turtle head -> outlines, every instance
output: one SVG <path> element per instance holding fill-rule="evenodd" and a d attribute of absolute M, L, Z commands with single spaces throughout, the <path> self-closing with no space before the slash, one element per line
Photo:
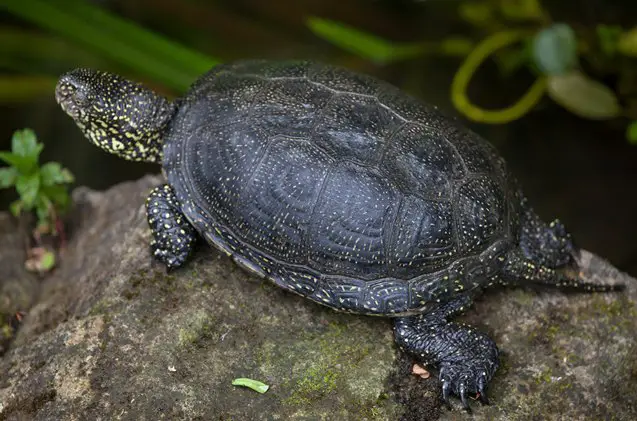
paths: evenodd
<path fill-rule="evenodd" d="M 64 111 L 73 119 L 84 134 L 92 143 L 109 152 L 131 161 L 161 162 L 163 136 L 167 126 L 175 111 L 175 106 L 166 99 L 137 83 L 132 82 L 114 74 L 88 69 L 75 69 L 61 76 L 55 90 L 56 99 Z"/>

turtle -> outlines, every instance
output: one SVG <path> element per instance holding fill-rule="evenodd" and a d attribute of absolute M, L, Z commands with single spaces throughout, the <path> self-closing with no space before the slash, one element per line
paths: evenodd
<path fill-rule="evenodd" d="M 443 404 L 450 408 L 450 396 L 458 396 L 464 409 L 471 411 L 467 398 L 475 395 L 484 405 L 489 403 L 486 390 L 499 365 L 499 348 L 486 333 L 452 319 L 466 310 L 490 286 L 534 286 L 586 292 L 605 292 L 623 289 L 623 285 L 594 284 L 576 274 L 580 250 L 559 218 L 546 224 L 533 209 L 505 161 L 492 144 L 441 110 L 381 79 L 336 65 L 301 59 L 280 60 L 246 59 L 216 65 L 197 79 L 181 97 L 171 101 L 141 84 L 113 73 L 81 67 L 61 74 L 55 92 L 56 100 L 93 145 L 127 160 L 160 164 L 166 183 L 151 190 L 145 205 L 152 238 L 149 252 L 170 271 L 187 264 L 199 239 L 204 239 L 249 272 L 317 303 L 339 311 L 392 318 L 395 341 L 399 349 L 418 362 L 438 370 Z"/>

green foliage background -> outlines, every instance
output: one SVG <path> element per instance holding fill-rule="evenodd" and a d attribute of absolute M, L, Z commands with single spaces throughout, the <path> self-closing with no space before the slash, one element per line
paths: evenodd
<path fill-rule="evenodd" d="M 544 107 L 548 98 L 583 119 L 606 119 L 611 127 L 622 126 L 626 139 L 637 143 L 637 30 L 626 8 L 637 13 L 637 7 L 619 6 L 598 0 L 588 0 L 578 3 L 546 0 L 370 1 L 282 1 L 278 2 L 186 0 L 180 3 L 168 0 L 103 1 L 69 0 L 0 0 L 0 10 L 5 11 L 0 29 L 0 103 L 7 111 L 22 104 L 52 101 L 57 75 L 73 67 L 88 66 L 121 73 L 143 82 L 168 96 L 178 96 L 202 73 L 219 62 L 246 57 L 304 57 L 332 62 L 387 79 L 409 92 L 422 96 L 423 90 L 441 90 L 446 99 L 425 97 L 445 107 L 450 106 L 467 119 L 478 124 L 503 124 L 519 119 L 539 107 Z M 100 170 L 77 154 L 73 157 L 73 173 L 89 172 L 112 176 L 115 159 L 105 157 Z M 454 76 L 447 87 L 428 80 L 432 68 L 452 69 Z M 46 149 L 55 160 L 78 153 L 84 146 Z M 475 79 L 478 73 L 502 85 L 488 88 Z M 8 143 L 10 133 L 20 127 L 5 128 L 4 136 Z M 485 93 L 496 101 L 484 102 Z M 91 184 L 103 186 L 97 179 Z M 484 93 L 476 97 L 476 89 Z"/>
<path fill-rule="evenodd" d="M 346 23 L 321 16 L 308 15 L 302 23 L 317 36 L 353 55 L 381 66 L 403 60 L 413 60 L 426 55 L 454 56 L 459 62 L 459 68 L 450 90 L 451 101 L 460 113 L 477 122 L 502 124 L 518 118 L 530 111 L 545 93 L 572 112 L 585 118 L 606 119 L 621 117 L 637 120 L 636 106 L 629 95 L 626 109 L 619 106 L 622 93 L 596 81 L 594 73 L 602 66 L 605 72 L 612 72 L 620 79 L 633 76 L 637 54 L 637 28 L 599 23 L 582 28 L 554 20 L 539 0 L 468 0 L 454 2 L 458 20 L 472 28 L 472 34 L 446 34 L 435 39 L 394 42 Z M 15 70 L 25 70 L 25 64 L 43 59 L 91 64 L 93 55 L 112 61 L 112 67 L 125 69 L 176 92 L 184 91 L 196 77 L 222 60 L 202 53 L 107 11 L 92 3 L 79 0 L 3 0 L 1 4 L 7 11 L 59 37 L 53 39 L 41 34 L 12 28 L 0 33 L 4 65 Z M 499 110 L 489 110 L 473 104 L 465 93 L 473 73 L 486 59 L 494 59 L 498 64 L 503 78 L 525 66 L 537 76 L 537 81 L 517 103 Z M 49 90 L 54 83 L 54 79 L 39 75 L 19 78 L 8 76 L 0 80 L 0 100 L 27 98 Z M 60 38 L 91 53 L 77 55 L 67 46 L 60 57 Z M 636 142 L 634 123 L 628 122 L 626 133 L 629 140 Z M 582 60 L 594 66 L 582 72 Z M 574 90 L 583 93 L 575 98 L 567 93 Z"/>

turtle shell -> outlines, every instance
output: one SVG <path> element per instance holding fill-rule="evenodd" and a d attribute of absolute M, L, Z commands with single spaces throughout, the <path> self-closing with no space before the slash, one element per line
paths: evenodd
<path fill-rule="evenodd" d="M 497 275 L 501 255 L 516 244 L 519 223 L 517 194 L 503 160 L 489 143 L 427 105 L 387 83 L 337 67 L 305 61 L 270 62 L 258 60 L 219 65 L 197 80 L 181 100 L 164 142 L 163 169 L 180 202 L 184 214 L 201 235 L 244 267 L 287 289 L 334 308 L 363 314 L 400 315 L 418 313 L 431 301 L 445 299 L 459 291 L 483 285 Z"/>

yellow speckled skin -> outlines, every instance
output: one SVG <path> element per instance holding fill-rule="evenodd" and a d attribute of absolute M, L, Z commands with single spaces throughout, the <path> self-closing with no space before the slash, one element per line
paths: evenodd
<path fill-rule="evenodd" d="M 108 152 L 129 160 L 139 162 L 161 162 L 163 137 L 165 129 L 175 111 L 174 105 L 139 84 L 127 80 L 119 76 L 89 69 L 76 69 L 62 76 L 56 88 L 56 98 L 65 112 L 73 118 L 86 136 L 92 143 Z"/>

